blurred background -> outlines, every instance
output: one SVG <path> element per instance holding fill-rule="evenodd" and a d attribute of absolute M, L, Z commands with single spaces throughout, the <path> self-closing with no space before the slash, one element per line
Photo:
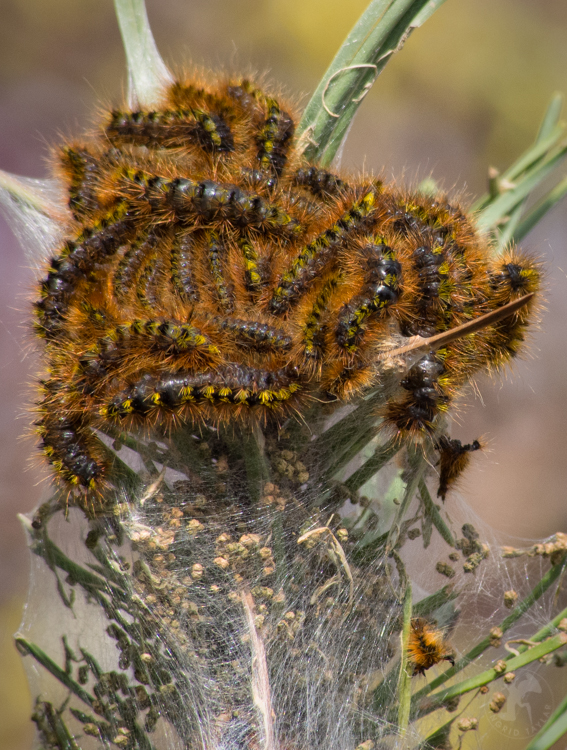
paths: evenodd
<path fill-rule="evenodd" d="M 449 0 L 426 24 L 412 35 L 402 53 L 394 57 L 362 105 L 344 149 L 341 166 L 348 171 L 367 170 L 412 183 L 430 175 L 447 189 L 464 190 L 465 202 L 484 191 L 488 165 L 503 169 L 532 141 L 552 92 L 567 91 L 567 4 L 562 0 Z M 479 381 L 481 396 L 470 395 L 452 434 L 468 441 L 483 435 L 490 449 L 475 457 L 459 491 L 502 541 L 522 544 L 567 528 L 567 325 L 567 202 L 549 215 L 523 245 L 545 259 L 548 293 L 542 327 L 534 334 L 529 354 L 504 381 Z M 0 168 L 27 176 L 44 177 L 47 148 L 62 135 L 79 134 L 100 102 L 118 102 L 125 87 L 124 59 L 111 0 L 0 0 Z M 32 274 L 23 253 L 6 223 L 0 220 L 0 514 L 0 750 L 29 749 L 32 737 L 29 697 L 12 638 L 19 622 L 27 585 L 28 557 L 16 512 L 28 512 L 38 502 L 44 471 L 33 461 L 33 439 L 21 437 L 29 430 L 30 416 L 26 412 L 35 359 L 27 325 Z M 146 0 L 158 47 L 169 65 L 266 72 L 300 103 L 305 103 L 343 39 L 367 4 L 364 0 Z M 566 692 L 567 670 L 559 673 L 556 689 Z"/>

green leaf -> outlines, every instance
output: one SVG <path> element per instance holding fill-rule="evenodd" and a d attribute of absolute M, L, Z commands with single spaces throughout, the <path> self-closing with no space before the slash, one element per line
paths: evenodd
<path fill-rule="evenodd" d="M 63 670 L 41 649 L 35 644 L 28 641 L 23 636 L 17 636 L 15 640 L 17 648 L 22 655 L 30 655 L 58 680 L 81 700 L 91 707 L 95 701 L 95 697 L 91 695 L 85 690 Z"/>
<path fill-rule="evenodd" d="M 542 219 L 545 215 L 567 195 L 567 177 L 565 177 L 534 207 L 522 221 L 518 223 L 511 238 L 516 242 L 520 242 Z"/>
<path fill-rule="evenodd" d="M 558 125 L 564 101 L 564 95 L 560 92 L 555 92 L 552 97 L 549 104 L 541 124 L 536 140 L 536 142 L 540 142 L 549 137 Z"/>
<path fill-rule="evenodd" d="M 437 507 L 433 501 L 424 480 L 421 480 L 419 486 L 420 495 L 423 503 L 425 513 L 442 537 L 451 547 L 455 547 L 456 543 L 452 533 L 443 519 Z"/>
<path fill-rule="evenodd" d="M 567 696 L 564 699 L 552 714 L 538 733 L 533 738 L 524 750 L 547 750 L 559 739 L 567 732 Z"/>
<path fill-rule="evenodd" d="M 125 50 L 129 79 L 129 103 L 132 110 L 141 107 L 150 109 L 159 105 L 163 98 L 164 91 L 173 83 L 173 78 L 162 59 L 159 53 L 152 34 L 147 15 L 144 0 L 115 0 L 115 9 Z"/>
<path fill-rule="evenodd" d="M 564 193 L 560 192 L 548 202 L 544 201 L 538 210 L 531 212 L 529 221 L 523 221 L 521 231 L 517 230 L 527 202 L 527 198 L 512 211 L 508 222 L 501 227 L 498 245 L 501 250 L 513 240 L 517 242 L 535 226 L 547 211 L 563 198 Z M 545 142 L 556 131 L 559 121 L 563 104 L 563 95 L 555 93 L 552 98 L 545 114 L 534 144 Z"/>
<path fill-rule="evenodd" d="M 425 22 L 445 0 L 373 0 L 348 36 L 326 72 L 306 108 L 298 127 L 299 143 L 308 159 L 326 168 L 331 164 L 343 142 L 357 109 L 378 76 L 394 53 L 400 50 L 411 32 Z"/>
<path fill-rule="evenodd" d="M 502 174 L 491 178 L 490 183 L 495 187 L 477 200 L 471 207 L 471 211 L 480 211 L 492 202 L 500 193 L 500 183 L 509 183 L 517 180 L 530 169 L 543 159 L 545 155 L 558 145 L 566 130 L 565 124 L 558 121 L 563 99 L 561 95 L 555 94 L 548 106 L 534 143 Z"/>
<path fill-rule="evenodd" d="M 512 166 L 501 175 L 493 175 L 489 181 L 489 191 L 472 205 L 471 210 L 479 212 L 477 218 L 477 225 L 481 229 L 493 232 L 497 239 L 497 250 L 500 251 L 513 241 L 518 242 L 541 220 L 543 216 L 567 194 L 567 180 L 562 180 L 526 217 L 522 218 L 531 192 L 561 163 L 567 154 L 567 148 L 564 142 L 567 127 L 559 121 L 564 97 L 560 94 L 554 94 L 548 106 L 534 143 Z"/>
<path fill-rule="evenodd" d="M 500 195 L 483 209 L 477 217 L 477 225 L 480 230 L 492 230 L 500 225 L 503 218 L 508 216 L 543 180 L 557 168 L 567 155 L 567 146 L 563 146 L 547 154 L 543 160 L 525 172 L 522 178 L 518 180 L 514 186 Z"/>

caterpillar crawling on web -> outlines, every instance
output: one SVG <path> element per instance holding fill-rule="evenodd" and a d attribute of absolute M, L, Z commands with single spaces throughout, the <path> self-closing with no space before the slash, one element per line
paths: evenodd
<path fill-rule="evenodd" d="M 379 383 L 389 351 L 419 337 L 426 339 L 472 324 L 471 330 L 421 352 L 399 378 L 398 386 L 381 409 L 382 424 L 403 439 L 432 435 L 458 392 L 478 371 L 496 369 L 519 350 L 541 280 L 537 263 L 513 249 L 493 258 L 489 242 L 476 231 L 472 217 L 442 195 L 432 197 L 364 177 L 352 177 L 323 170 L 303 158 L 294 138 L 295 116 L 287 104 L 245 78 L 209 83 L 179 80 L 169 87 L 159 108 L 133 111 L 127 108 L 107 112 L 97 134 L 56 149 L 55 170 L 65 184 L 70 217 L 65 240 L 52 259 L 35 303 L 35 330 L 43 340 L 47 377 L 42 381 L 37 424 L 42 451 L 63 484 L 81 494 L 99 494 L 108 482 L 108 468 L 94 431 L 112 426 L 128 430 L 191 423 L 235 424 L 255 419 L 279 422 L 302 412 L 313 399 L 345 404 Z"/>

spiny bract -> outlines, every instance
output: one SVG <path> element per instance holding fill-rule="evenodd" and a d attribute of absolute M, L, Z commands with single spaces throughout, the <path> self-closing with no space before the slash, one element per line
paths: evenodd
<path fill-rule="evenodd" d="M 379 382 L 387 345 L 401 337 L 428 336 L 454 328 L 539 288 L 538 265 L 512 250 L 494 259 L 486 241 L 476 233 L 472 219 L 442 196 L 432 197 L 386 185 L 377 179 L 352 179 L 322 170 L 304 160 L 294 141 L 294 118 L 287 105 L 244 78 L 207 84 L 180 81 L 170 86 L 160 108 L 152 111 L 111 110 L 96 135 L 57 149 L 54 168 L 66 185 L 70 218 L 66 240 L 52 260 L 35 306 L 37 333 L 44 339 L 47 376 L 42 382 L 38 426 L 44 454 L 65 486 L 96 495 L 108 481 L 108 467 L 94 430 L 123 424 L 128 429 L 210 420 L 218 424 L 297 413 L 313 398 L 343 403 Z M 430 434 L 457 391 L 479 369 L 497 367 L 517 351 L 530 315 L 531 302 L 519 312 L 425 355 L 407 371 L 381 411 L 382 420 L 402 437 Z"/>

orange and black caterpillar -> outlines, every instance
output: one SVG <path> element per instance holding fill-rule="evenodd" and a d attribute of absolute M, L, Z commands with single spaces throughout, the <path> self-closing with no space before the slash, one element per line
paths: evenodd
<path fill-rule="evenodd" d="M 447 661 L 455 665 L 455 653 L 445 639 L 444 633 L 431 622 L 424 618 L 412 618 L 411 623 L 407 651 L 408 662 L 412 670 L 413 675 L 424 674 L 426 670 L 438 664 L 443 661 Z"/>
<path fill-rule="evenodd" d="M 470 459 L 470 453 L 481 449 L 481 443 L 476 439 L 472 443 L 463 445 L 459 439 L 452 439 L 442 434 L 437 443 L 436 447 L 439 453 L 439 484 L 437 495 L 444 501 L 449 488 L 453 486 L 467 466 Z"/>
<path fill-rule="evenodd" d="M 96 135 L 56 150 L 55 169 L 65 183 L 71 216 L 65 241 L 51 263 L 35 304 L 35 329 L 44 340 L 47 376 L 41 385 L 38 427 L 45 456 L 65 485 L 97 493 L 106 485 L 108 469 L 92 431 L 113 424 L 150 427 L 204 419 L 224 423 L 291 414 L 313 397 L 344 403 L 380 381 L 384 352 L 402 337 L 428 337 L 470 322 L 540 288 L 538 264 L 512 249 L 499 258 L 492 257 L 489 245 L 475 230 L 472 219 L 442 196 L 430 197 L 383 184 L 379 179 L 341 177 L 308 163 L 296 148 L 291 108 L 243 79 L 207 85 L 178 82 L 170 87 L 159 111 L 111 111 Z M 516 313 L 427 353 L 409 369 L 382 410 L 383 422 L 401 437 L 431 435 L 457 392 L 479 369 L 495 369 L 519 350 L 533 305 L 532 300 Z"/>

